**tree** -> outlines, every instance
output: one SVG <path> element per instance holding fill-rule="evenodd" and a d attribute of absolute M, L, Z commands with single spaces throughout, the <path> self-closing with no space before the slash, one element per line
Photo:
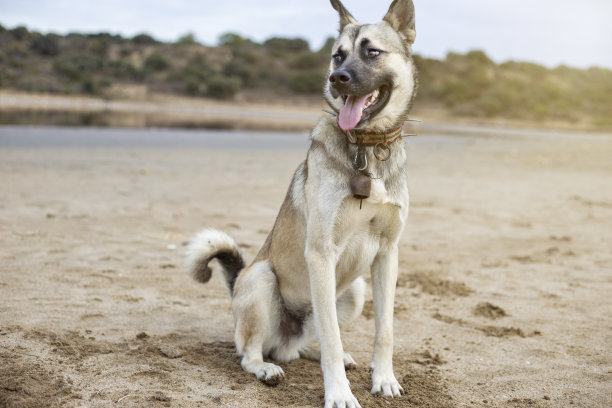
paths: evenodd
<path fill-rule="evenodd" d="M 276 55 L 281 55 L 289 53 L 302 52 L 310 52 L 309 44 L 306 40 L 299 38 L 289 38 L 272 37 L 264 42 L 264 46 L 271 52 Z"/>
<path fill-rule="evenodd" d="M 14 28 L 10 30 L 8 30 L 11 35 L 17 40 L 24 40 L 29 35 L 29 31 L 26 27 L 22 25 Z"/>
<path fill-rule="evenodd" d="M 239 34 L 230 32 L 221 35 L 218 40 L 218 44 L 222 46 L 227 46 L 231 48 L 241 47 L 247 44 L 251 44 L 252 41 L 239 35 Z"/>
<path fill-rule="evenodd" d="M 144 62 L 144 66 L 147 71 L 156 72 L 162 71 L 166 69 L 170 66 L 170 62 L 164 55 L 157 51 L 155 51 L 146 58 Z"/>
<path fill-rule="evenodd" d="M 238 78 L 232 77 L 215 76 L 208 81 L 206 94 L 211 97 L 218 99 L 230 99 L 234 97 L 236 93 L 240 90 L 241 86 L 240 80 Z"/>
<path fill-rule="evenodd" d="M 46 56 L 56 56 L 59 52 L 59 43 L 57 35 L 49 34 L 45 35 L 35 34 L 30 43 L 30 49 L 36 52 L 41 55 Z"/>
<path fill-rule="evenodd" d="M 197 44 L 197 42 L 193 33 L 190 32 L 180 37 L 179 38 L 177 42 L 179 44 Z"/>
<path fill-rule="evenodd" d="M 142 33 L 137 35 L 132 38 L 132 42 L 139 45 L 151 45 L 158 44 L 158 41 L 156 40 L 151 36 L 145 33 Z"/>

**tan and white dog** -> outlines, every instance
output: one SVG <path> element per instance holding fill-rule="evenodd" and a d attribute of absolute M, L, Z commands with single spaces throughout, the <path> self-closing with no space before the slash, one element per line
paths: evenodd
<path fill-rule="evenodd" d="M 357 364 L 343 349 L 340 331 L 361 313 L 364 301 L 365 282 L 361 276 L 371 272 L 376 328 L 372 362 L 372 392 L 391 397 L 400 395 L 403 391 L 394 374 L 392 361 L 393 347 L 393 307 L 398 265 L 398 242 L 408 215 L 409 202 L 405 146 L 400 134 L 415 95 L 416 73 L 411 58 L 411 46 L 415 38 L 414 7 L 411 0 L 394 0 L 383 20 L 378 24 L 360 25 L 338 0 L 330 0 L 340 17 L 340 33 L 334 45 L 324 96 L 336 115 L 321 117 L 311 135 L 312 142 L 305 160 L 296 171 L 273 228 L 263 246 L 251 265 L 247 267 L 235 241 L 225 233 L 210 229 L 197 234 L 188 248 L 188 268 L 196 281 L 207 282 L 212 274 L 208 264 L 214 257 L 218 260 L 230 290 L 235 321 L 235 341 L 242 367 L 267 384 L 274 385 L 285 376 L 279 365 L 264 361 L 264 357 L 283 362 L 303 358 L 320 360 L 324 378 L 326 408 L 360 406 L 350 389 L 345 370 Z M 355 187 L 356 178 L 366 185 Z"/>

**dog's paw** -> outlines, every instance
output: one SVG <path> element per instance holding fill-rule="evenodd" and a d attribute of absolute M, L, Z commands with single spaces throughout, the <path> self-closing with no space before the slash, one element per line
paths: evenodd
<path fill-rule="evenodd" d="M 350 370 L 355 369 L 357 368 L 357 364 L 350 354 L 348 353 L 344 353 L 344 357 L 343 358 L 345 370 Z"/>
<path fill-rule="evenodd" d="M 284 372 L 281 367 L 271 363 L 264 363 L 256 370 L 255 374 L 258 379 L 264 383 L 269 386 L 275 386 L 279 383 L 284 379 Z"/>
<path fill-rule="evenodd" d="M 371 393 L 375 394 L 379 393 L 387 397 L 398 397 L 405 392 L 398 382 L 393 374 L 387 375 L 377 375 L 375 371 L 372 374 L 372 385 Z"/>
<path fill-rule="evenodd" d="M 352 393 L 349 385 L 349 381 L 344 374 L 341 376 L 331 376 L 325 379 L 325 408 L 361 408 L 361 406 Z"/>
<path fill-rule="evenodd" d="M 347 384 L 346 389 L 341 391 L 339 390 L 335 390 L 328 392 L 326 389 L 325 396 L 325 408 L 361 408 L 361 406 L 350 390 Z"/>

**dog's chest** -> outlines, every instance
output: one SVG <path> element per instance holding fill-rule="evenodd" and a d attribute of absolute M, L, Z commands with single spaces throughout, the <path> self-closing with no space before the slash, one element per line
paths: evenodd
<path fill-rule="evenodd" d="M 373 184 L 372 195 L 361 203 L 356 199 L 350 198 L 346 202 L 337 225 L 335 237 L 336 248 L 340 251 L 340 255 L 336 270 L 337 288 L 341 289 L 345 287 L 358 277 L 368 272 L 376 256 L 386 242 L 394 242 L 403 228 L 402 208 L 388 202 L 386 192 L 380 190 L 380 186 Z"/>
<path fill-rule="evenodd" d="M 383 204 L 389 202 L 389 195 L 382 180 L 380 179 L 371 179 L 371 185 L 370 196 L 365 200 L 369 203 L 376 204 Z"/>

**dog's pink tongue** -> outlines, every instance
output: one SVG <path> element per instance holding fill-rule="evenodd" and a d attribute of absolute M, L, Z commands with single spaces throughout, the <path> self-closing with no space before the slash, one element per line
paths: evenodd
<path fill-rule="evenodd" d="M 359 97 L 353 96 L 349 96 L 344 106 L 340 111 L 338 121 L 339 126 L 343 130 L 350 130 L 356 127 L 361 119 L 362 112 L 365 106 L 366 101 L 371 94 Z"/>

